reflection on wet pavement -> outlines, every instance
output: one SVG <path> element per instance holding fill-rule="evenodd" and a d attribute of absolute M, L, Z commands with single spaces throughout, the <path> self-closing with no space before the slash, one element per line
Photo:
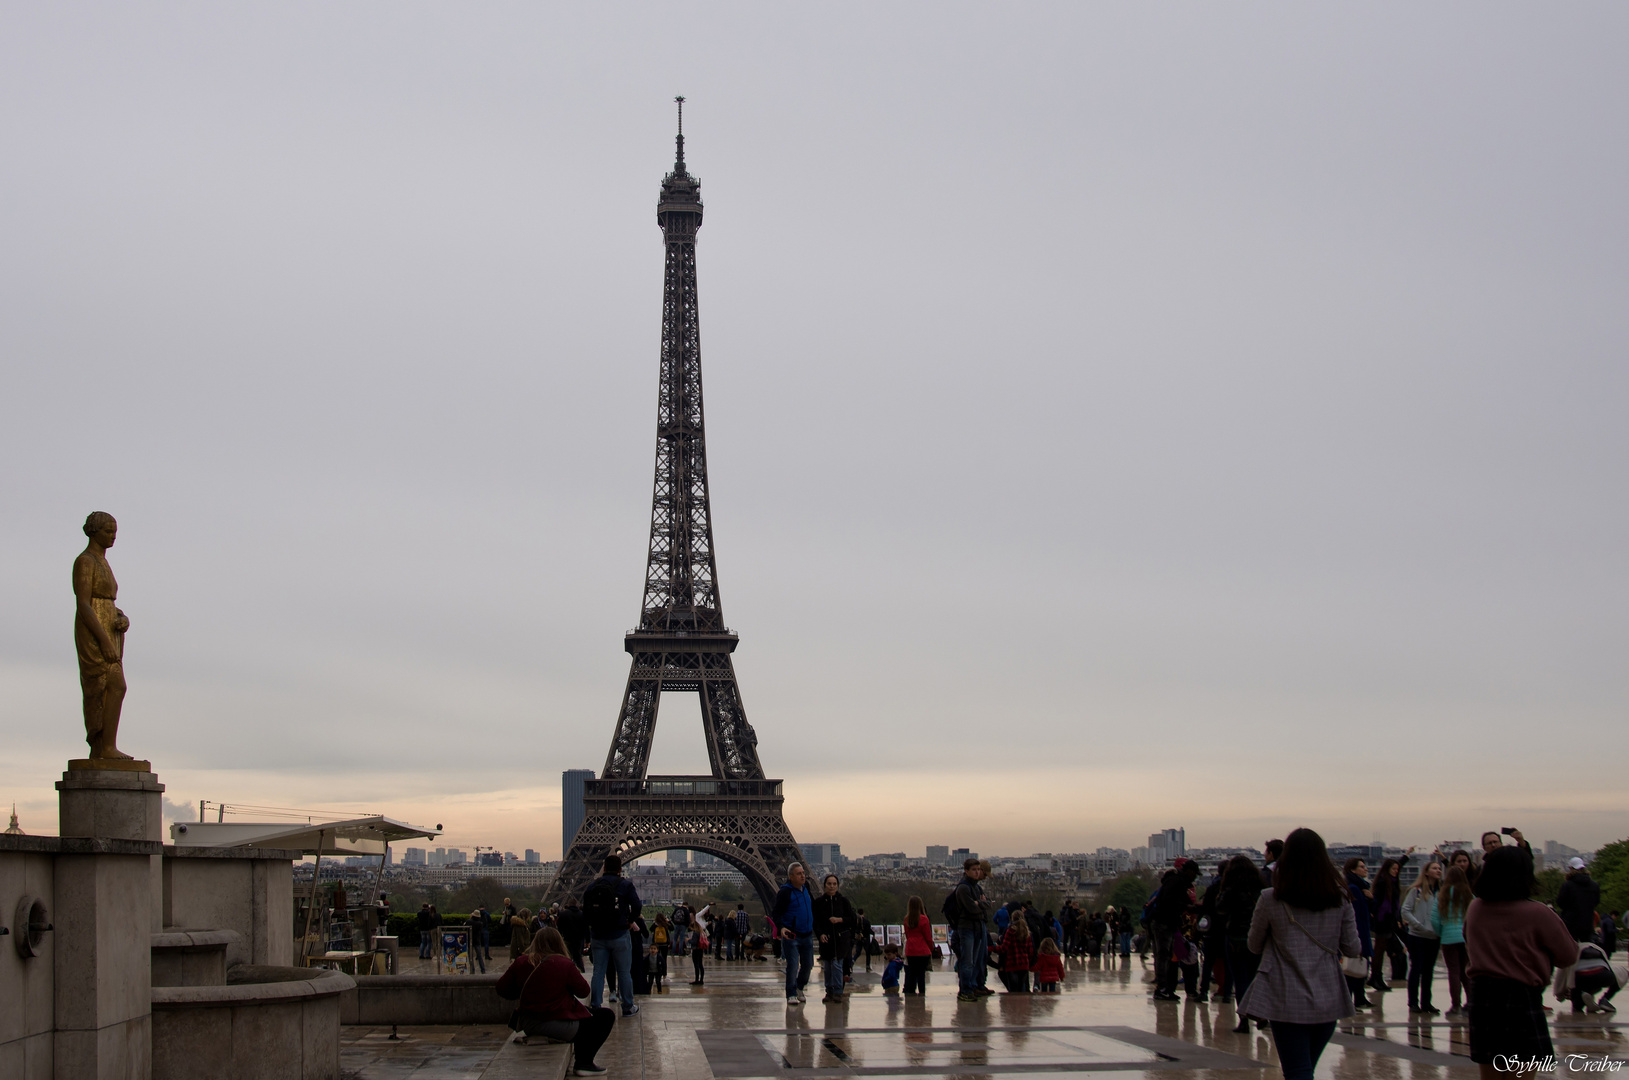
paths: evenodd
<path fill-rule="evenodd" d="M 998 995 L 977 1003 L 956 1002 L 954 974 L 936 969 L 924 998 L 881 994 L 877 975 L 855 972 L 851 995 L 842 1005 L 786 1006 L 782 973 L 774 964 L 715 964 L 708 968 L 705 986 L 673 986 L 664 994 L 640 998 L 641 1013 L 620 1021 L 598 1059 L 614 1080 L 702 1080 L 761 1077 L 795 1080 L 848 1076 L 1043 1077 L 1106 1073 L 1176 1077 L 1186 1074 L 1213 1080 L 1269 1080 L 1280 1075 L 1268 1030 L 1232 1031 L 1238 1017 L 1229 1002 L 1155 1004 L 1149 998 L 1151 972 L 1135 956 L 1129 961 L 1070 961 L 1062 993 L 1055 995 Z M 1410 1017 L 1400 989 L 1378 996 L 1379 1008 L 1343 1023 L 1318 1066 L 1317 1077 L 1344 1080 L 1469 1080 L 1479 1072 L 1469 1060 L 1463 1019 Z M 356 1079 L 478 1077 L 490 1034 L 446 1042 L 444 1062 L 433 1045 L 390 1046 L 389 1058 L 372 1054 L 381 1044 L 377 1030 L 347 1028 L 345 1074 Z M 1581 1054 L 1599 1073 L 1629 1055 L 1629 1037 L 1615 1016 L 1572 1016 L 1564 1005 L 1551 1020 L 1558 1055 Z M 402 1029 L 411 1044 L 420 1030 L 447 1041 L 446 1029 Z"/>

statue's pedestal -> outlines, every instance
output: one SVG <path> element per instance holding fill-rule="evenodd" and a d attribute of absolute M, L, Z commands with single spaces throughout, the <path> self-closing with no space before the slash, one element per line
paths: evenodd
<path fill-rule="evenodd" d="M 60 836 L 91 841 L 66 847 L 56 861 L 54 931 L 55 1076 L 132 1080 L 151 1076 L 151 934 L 162 929 L 162 786 L 146 762 L 73 761 L 58 783 Z"/>

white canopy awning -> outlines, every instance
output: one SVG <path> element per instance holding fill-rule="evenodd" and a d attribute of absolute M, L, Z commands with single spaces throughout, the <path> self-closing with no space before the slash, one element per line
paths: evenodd
<path fill-rule="evenodd" d="M 378 814 L 349 820 L 324 822 L 178 822 L 171 825 L 171 839 L 176 846 L 247 847 L 297 849 L 308 855 L 383 855 L 388 843 L 418 838 L 434 838 L 442 830 L 414 826 Z"/>

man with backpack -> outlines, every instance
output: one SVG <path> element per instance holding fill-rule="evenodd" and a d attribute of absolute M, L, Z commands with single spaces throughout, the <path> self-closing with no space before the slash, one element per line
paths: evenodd
<path fill-rule="evenodd" d="M 988 946 L 986 925 L 990 915 L 990 902 L 985 898 L 979 883 L 983 871 L 979 859 L 970 858 L 964 861 L 964 877 L 946 899 L 941 911 L 957 934 L 957 971 L 959 983 L 958 1002 L 977 1002 L 991 992 L 983 984 Z"/>
<path fill-rule="evenodd" d="M 813 898 L 807 884 L 807 873 L 802 863 L 792 863 L 788 869 L 788 882 L 781 885 L 771 913 L 782 943 L 781 953 L 785 963 L 787 1006 L 796 1006 L 806 1002 L 806 990 L 813 964 Z"/>
<path fill-rule="evenodd" d="M 603 865 L 604 873 L 584 893 L 582 909 L 590 930 L 590 951 L 594 970 L 591 981 L 591 1003 L 593 1008 L 600 1009 L 607 972 L 614 968 L 623 1016 L 631 1016 L 639 1010 L 632 1000 L 635 985 L 632 975 L 632 943 L 629 931 L 638 928 L 637 920 L 642 910 L 642 903 L 633 885 L 621 876 L 622 864 L 621 858 L 613 854 L 606 857 Z"/>

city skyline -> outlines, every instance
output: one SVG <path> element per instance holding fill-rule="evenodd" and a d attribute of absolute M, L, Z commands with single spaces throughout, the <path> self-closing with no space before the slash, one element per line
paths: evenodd
<path fill-rule="evenodd" d="M 67 573 L 89 511 L 114 513 L 129 685 L 120 744 L 160 769 L 177 815 L 200 799 L 376 812 L 445 826 L 452 841 L 552 850 L 561 826 L 560 772 L 603 762 L 649 533 L 651 391 L 659 356 L 651 181 L 671 163 L 673 94 L 685 93 L 690 166 L 709 186 L 703 266 L 712 514 L 746 705 L 794 835 L 881 853 L 931 841 L 1013 852 L 1134 845 L 1177 820 L 1206 843 L 1253 845 L 1303 823 L 1334 839 L 1422 843 L 1509 826 L 1588 850 L 1629 834 L 1629 797 L 1612 766 L 1629 748 L 1621 657 L 1629 646 L 1629 432 L 1624 427 L 1629 148 L 1610 138 L 1623 98 L 1614 52 L 1629 12 L 1569 16 L 1506 5 L 1476 21 L 1449 10 L 1190 12 L 899 7 L 868 12 L 864 36 L 781 12 L 700 11 L 662 35 L 599 11 L 329 12 L 319 35 L 295 12 L 196 11 L 99 9 L 100 34 L 58 7 L 17 7 L 0 42 L 5 252 L 0 255 L 0 724 L 9 736 L 0 789 L 29 832 L 54 831 L 53 781 L 82 749 Z M 666 702 L 649 770 L 708 772 L 694 701 Z"/>

